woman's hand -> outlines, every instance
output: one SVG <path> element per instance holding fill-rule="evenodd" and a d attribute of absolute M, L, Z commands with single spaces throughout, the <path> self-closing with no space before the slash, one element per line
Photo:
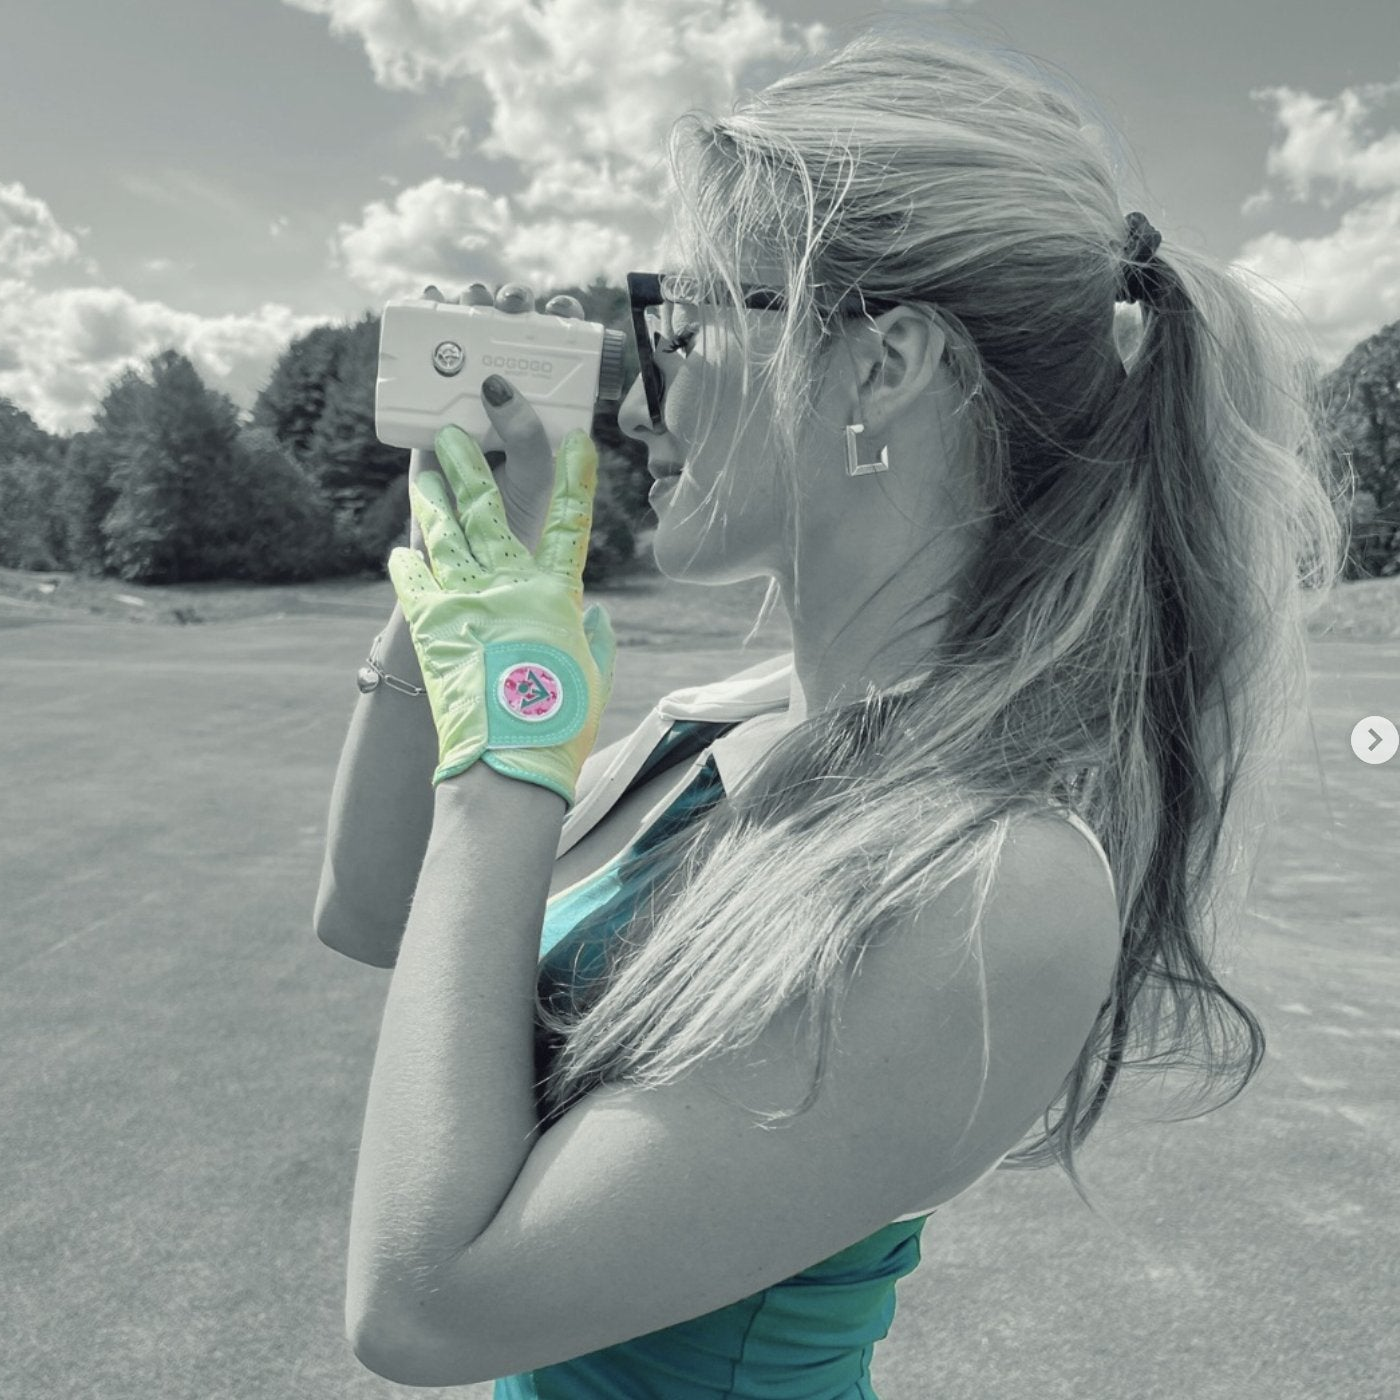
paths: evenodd
<path fill-rule="evenodd" d="M 540 419 L 528 401 L 514 392 L 501 405 L 495 405 L 482 393 L 482 401 L 490 422 L 506 448 L 484 454 L 504 503 L 509 529 L 532 553 L 538 545 L 545 524 L 555 480 L 555 459 Z M 473 282 L 457 298 L 460 304 L 505 306 L 534 308 L 532 289 L 517 283 L 504 283 L 494 293 L 487 283 Z M 423 471 L 443 471 L 433 450 L 414 450 L 410 452 L 409 481 L 416 485 Z M 575 297 L 562 295 L 551 298 L 545 307 L 546 313 L 585 319 L 584 309 Z M 409 547 L 424 554 L 424 538 L 416 517 L 411 517 Z M 423 297 L 441 301 L 445 298 L 435 285 L 425 287 Z"/>
<path fill-rule="evenodd" d="M 476 441 L 451 423 L 435 436 L 435 456 L 446 471 L 425 473 L 410 488 L 411 504 L 426 541 L 426 558 L 411 549 L 395 548 L 387 566 L 419 660 L 439 740 L 439 763 L 432 780 L 434 787 L 482 760 L 500 773 L 551 789 L 573 806 L 579 773 L 594 744 L 613 683 L 616 644 L 608 613 L 599 605 L 582 610 L 584 573 L 597 479 L 597 451 L 585 431 L 576 428 L 564 438 L 554 465 L 555 479 L 539 546 L 528 552 L 506 523 L 500 493 Z"/>

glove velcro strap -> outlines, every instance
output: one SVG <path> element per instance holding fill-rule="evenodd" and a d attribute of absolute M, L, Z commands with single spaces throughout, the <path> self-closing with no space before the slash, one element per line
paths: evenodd
<path fill-rule="evenodd" d="M 565 743 L 581 732 L 589 714 L 589 690 L 581 665 L 567 651 L 543 642 L 506 641 L 484 644 L 487 749 L 547 747 Z"/>

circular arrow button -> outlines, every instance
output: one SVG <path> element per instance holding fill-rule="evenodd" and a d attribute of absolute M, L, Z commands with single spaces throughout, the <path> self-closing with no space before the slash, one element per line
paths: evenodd
<path fill-rule="evenodd" d="M 1354 754 L 1364 762 L 1371 764 L 1378 764 L 1386 762 L 1395 756 L 1400 747 L 1400 732 L 1392 722 L 1381 716 L 1369 716 L 1359 721 L 1351 732 L 1351 744 Z"/>

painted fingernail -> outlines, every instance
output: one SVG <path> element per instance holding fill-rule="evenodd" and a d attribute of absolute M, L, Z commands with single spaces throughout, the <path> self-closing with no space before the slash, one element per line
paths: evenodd
<path fill-rule="evenodd" d="M 546 303 L 544 308 L 545 314 L 552 314 L 567 318 L 574 318 L 585 319 L 585 314 L 581 304 L 576 298 L 566 294 L 559 294 L 549 299 Z"/>
<path fill-rule="evenodd" d="M 532 290 L 527 284 L 511 282 L 502 285 L 495 298 L 497 309 L 510 313 L 518 313 L 532 309 L 534 300 Z"/>
<path fill-rule="evenodd" d="M 489 404 L 499 407 L 512 397 L 512 390 L 508 383 L 500 376 L 494 374 L 489 376 L 483 381 L 482 392 Z"/>

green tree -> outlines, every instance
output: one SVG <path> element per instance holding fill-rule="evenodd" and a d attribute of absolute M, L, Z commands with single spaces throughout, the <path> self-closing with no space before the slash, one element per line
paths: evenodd
<path fill-rule="evenodd" d="M 42 429 L 28 413 L 10 400 L 0 396 L 0 464 L 21 456 L 46 460 L 56 463 L 62 461 L 67 439 Z"/>
<path fill-rule="evenodd" d="M 101 576 L 106 570 L 106 541 L 101 524 L 115 504 L 119 493 L 113 481 L 105 437 L 95 430 L 75 434 L 69 441 L 55 489 L 54 506 L 58 517 L 66 568 L 87 576 Z"/>
<path fill-rule="evenodd" d="M 106 540 L 105 560 L 109 570 L 130 581 L 185 582 L 211 577 L 206 561 L 223 542 L 242 505 L 228 481 L 239 426 L 236 406 L 226 395 L 207 389 L 188 357 L 168 349 L 150 359 L 151 382 L 124 380 L 112 402 L 113 411 L 100 414 L 118 496 L 101 524 Z"/>
<path fill-rule="evenodd" d="M 375 398 L 378 373 L 379 317 L 367 312 L 345 335 L 340 355 L 325 385 L 324 408 L 314 427 L 303 462 L 337 510 L 357 520 L 369 504 L 378 499 L 391 480 L 407 476 L 409 456 L 408 450 L 384 445 L 375 433 Z"/>
<path fill-rule="evenodd" d="M 66 544 L 54 500 L 60 484 L 66 440 L 39 427 L 28 413 L 9 400 L 0 397 L 0 566 L 32 570 L 68 569 Z"/>
<path fill-rule="evenodd" d="M 252 425 L 269 429 L 278 441 L 300 461 L 306 458 L 318 422 L 325 408 L 327 387 L 336 372 L 351 335 L 349 326 L 326 324 L 315 328 L 292 341 L 280 357 L 255 402 L 252 412 Z"/>
<path fill-rule="evenodd" d="M 218 518 L 206 520 L 201 559 L 205 576 L 270 583 L 303 582 L 343 571 L 343 545 L 336 531 L 330 505 L 303 469 L 266 428 L 241 428 L 230 452 Z M 360 565 L 357 556 L 349 564 Z"/>
<path fill-rule="evenodd" d="M 1355 476 L 1355 495 L 1350 523 L 1352 533 L 1345 577 L 1360 578 L 1400 574 L 1400 322 L 1395 322 L 1359 343 L 1321 384 L 1322 413 L 1339 476 L 1345 476 L 1348 463 Z"/>
<path fill-rule="evenodd" d="M 102 479 L 109 483 L 106 506 L 97 522 L 103 570 L 137 582 L 184 582 L 223 578 L 283 580 L 316 577 L 333 563 L 336 549 L 329 508 L 312 481 L 280 447 L 269 429 L 242 428 L 236 407 L 226 395 L 207 389 L 188 359 L 170 349 L 151 359 L 149 381 L 129 371 L 108 390 L 92 430 L 70 449 L 77 536 L 84 537 L 101 503 L 94 488 Z"/>
<path fill-rule="evenodd" d="M 54 495 L 61 468 L 48 458 L 22 453 L 0 459 L 0 566 L 17 569 L 44 571 L 65 569 L 68 561 L 64 537 L 54 505 Z"/>

